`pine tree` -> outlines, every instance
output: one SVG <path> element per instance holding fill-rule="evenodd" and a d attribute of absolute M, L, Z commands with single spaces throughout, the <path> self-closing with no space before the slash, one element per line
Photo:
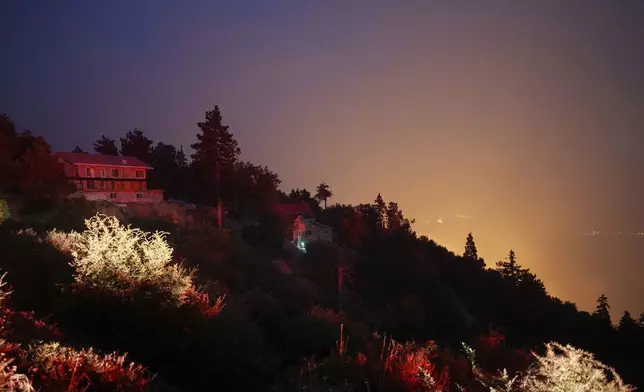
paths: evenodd
<path fill-rule="evenodd" d="M 497 262 L 497 271 L 499 271 L 503 277 L 511 278 L 518 281 L 520 275 L 521 267 L 516 261 L 516 256 L 514 251 L 510 249 L 508 256 L 505 261 L 501 261 Z"/>
<path fill-rule="evenodd" d="M 317 188 L 317 192 L 315 196 L 315 199 L 319 201 L 319 202 L 324 201 L 324 206 L 326 210 L 327 206 L 327 199 L 332 197 L 334 195 L 331 191 L 329 186 L 324 182 L 323 182 L 319 184 Z"/>
<path fill-rule="evenodd" d="M 379 192 L 373 204 L 376 212 L 378 228 L 382 231 L 386 226 L 386 214 L 387 210 L 385 202 L 383 198 Z"/>
<path fill-rule="evenodd" d="M 176 153 L 175 159 L 176 163 L 176 166 L 181 169 L 182 169 L 187 167 L 187 159 L 185 154 L 183 150 L 183 145 L 181 145 L 179 150 Z"/>
<path fill-rule="evenodd" d="M 107 138 L 106 136 L 102 135 L 100 139 L 94 142 L 93 146 L 95 151 L 100 154 L 118 156 L 118 151 L 115 140 Z"/>
<path fill-rule="evenodd" d="M 83 151 L 78 145 L 71 151 L 74 153 L 85 153 L 85 151 Z"/>
<path fill-rule="evenodd" d="M 238 161 L 241 151 L 233 135 L 229 130 L 229 126 L 222 124 L 222 118 L 218 105 L 205 113 L 205 121 L 197 123 L 201 133 L 197 135 L 198 142 L 191 145 L 195 152 L 192 156 L 196 177 L 201 186 L 205 187 L 204 192 L 207 199 L 216 201 L 217 207 L 218 224 L 220 229 L 222 228 L 222 182 L 232 181 L 235 166 Z"/>
<path fill-rule="evenodd" d="M 149 164 L 153 148 L 152 149 L 153 141 L 146 137 L 141 130 L 135 128 L 134 130 L 128 131 L 124 137 L 120 139 L 121 145 L 121 155 L 126 156 L 135 157 Z"/>
<path fill-rule="evenodd" d="M 393 202 L 389 202 L 386 210 L 387 226 L 389 230 L 396 230 L 402 227 L 405 222 L 405 219 L 402 212 L 399 208 L 398 203 Z"/>
<path fill-rule="evenodd" d="M 622 317 L 619 322 L 618 326 L 618 330 L 626 334 L 633 334 L 637 332 L 638 328 L 638 324 L 628 311 L 625 311 Z"/>
<path fill-rule="evenodd" d="M 467 258 L 471 258 L 475 260 L 478 260 L 478 255 L 476 246 L 473 237 L 472 233 L 470 232 L 467 237 L 463 257 Z"/>
<path fill-rule="evenodd" d="M 593 314 L 600 319 L 610 324 L 611 323 L 610 312 L 610 306 L 607 298 L 603 293 L 598 299 L 596 308 Z"/>

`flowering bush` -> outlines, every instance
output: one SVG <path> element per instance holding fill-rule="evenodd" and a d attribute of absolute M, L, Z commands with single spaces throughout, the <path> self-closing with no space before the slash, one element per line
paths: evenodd
<path fill-rule="evenodd" d="M 171 264 L 173 250 L 166 241 L 164 233 L 156 232 L 151 234 L 122 225 L 116 218 L 97 214 L 97 215 L 85 221 L 87 228 L 83 233 L 74 232 L 67 234 L 55 231 L 49 232 L 49 241 L 61 250 L 70 252 L 73 258 L 72 266 L 75 270 L 75 280 L 79 283 L 102 289 L 109 292 L 118 293 L 129 290 L 138 285 L 150 287 L 170 295 L 175 305 L 181 304 L 187 291 L 193 288 L 192 279 L 194 274 L 179 265 Z"/>
<path fill-rule="evenodd" d="M 105 355 L 100 355 L 94 352 L 92 348 L 80 351 L 55 343 L 40 343 L 29 347 L 27 354 L 28 361 L 33 370 L 35 380 L 46 390 L 86 390 L 91 386 L 93 390 L 143 391 L 151 380 L 143 366 L 132 363 L 126 364 L 125 360 L 126 356 L 113 353 Z"/>
<path fill-rule="evenodd" d="M 562 392 L 569 391 L 592 392 L 625 392 L 634 391 L 633 387 L 624 384 L 621 378 L 614 369 L 594 359 L 593 354 L 568 345 L 565 346 L 555 342 L 546 344 L 546 352 L 544 356 L 533 354 L 536 360 L 535 365 L 529 369 L 526 376 L 521 380 L 522 388 L 530 392 Z"/>
<path fill-rule="evenodd" d="M 465 351 L 471 362 L 473 372 L 480 382 L 492 392 L 566 392 L 570 391 L 583 392 L 630 392 L 636 390 L 632 386 L 626 385 L 614 369 L 596 360 L 592 354 L 572 346 L 552 342 L 546 344 L 546 352 L 543 356 L 533 353 L 535 361 L 526 372 L 511 377 L 505 369 L 499 375 L 493 376 L 481 371 L 474 362 L 474 350 L 464 345 Z"/>

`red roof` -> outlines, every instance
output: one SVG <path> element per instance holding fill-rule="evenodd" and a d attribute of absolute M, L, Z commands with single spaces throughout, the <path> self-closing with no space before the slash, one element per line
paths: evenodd
<path fill-rule="evenodd" d="M 278 204 L 274 205 L 274 211 L 279 214 L 285 217 L 293 218 L 299 215 L 302 215 L 306 217 L 314 217 L 313 211 L 308 203 L 302 202 L 301 203 L 287 204 Z"/>
<path fill-rule="evenodd" d="M 115 156 L 99 154 L 76 153 L 70 152 L 59 152 L 54 154 L 67 162 L 74 165 L 80 164 L 113 166 L 128 167 L 138 167 L 152 169 L 150 165 L 134 157 L 122 156 Z"/>

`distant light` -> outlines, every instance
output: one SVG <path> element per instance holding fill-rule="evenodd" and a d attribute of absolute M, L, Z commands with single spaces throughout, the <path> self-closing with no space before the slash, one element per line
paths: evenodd
<path fill-rule="evenodd" d="M 441 219 L 440 216 L 437 220 L 438 223 L 441 224 L 443 223 L 442 217 Z"/>

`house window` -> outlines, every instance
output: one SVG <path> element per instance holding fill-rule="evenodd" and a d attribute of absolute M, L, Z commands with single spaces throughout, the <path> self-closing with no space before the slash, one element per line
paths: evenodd
<path fill-rule="evenodd" d="M 119 170 L 117 169 L 112 169 L 112 177 L 119 177 Z"/>
<path fill-rule="evenodd" d="M 88 177 L 92 177 L 92 169 L 90 168 L 86 168 L 86 176 Z"/>
<path fill-rule="evenodd" d="M 144 171 L 142 170 L 136 170 L 136 178 L 143 178 L 144 176 Z"/>
<path fill-rule="evenodd" d="M 100 177 L 103 178 L 105 177 L 105 169 L 100 169 Z"/>
<path fill-rule="evenodd" d="M 90 189 L 96 189 L 96 185 L 94 181 L 92 180 L 88 180 L 87 183 L 87 188 Z"/>
<path fill-rule="evenodd" d="M 139 200 L 143 198 L 143 194 L 141 193 L 136 193 L 136 199 L 140 199 Z"/>
<path fill-rule="evenodd" d="M 109 198 L 112 199 L 116 199 L 117 195 L 116 197 L 116 193 L 112 192 L 109 194 Z"/>

